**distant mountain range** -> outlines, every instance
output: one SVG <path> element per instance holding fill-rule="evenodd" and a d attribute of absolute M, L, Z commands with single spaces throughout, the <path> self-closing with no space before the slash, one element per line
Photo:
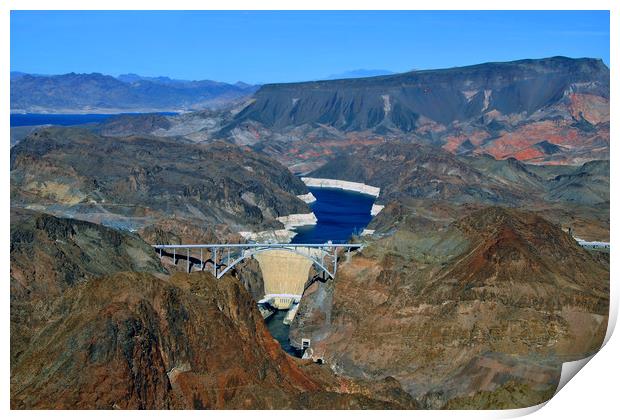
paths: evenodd
<path fill-rule="evenodd" d="M 165 76 L 144 76 L 133 73 L 120 74 L 116 77 L 99 73 L 86 74 L 74 73 L 59 75 L 36 74 L 11 70 L 11 112 L 44 113 L 84 113 L 150 112 L 163 111 L 186 111 L 221 108 L 247 98 L 259 89 L 260 85 L 253 85 L 239 81 L 233 84 L 207 80 L 196 81 L 172 78 Z M 358 69 L 328 76 L 325 80 L 358 78 L 394 74 L 387 70 L 374 70 Z"/>
<path fill-rule="evenodd" d="M 109 135 L 149 134 L 164 136 L 184 136 L 195 141 L 225 140 L 276 155 L 286 165 L 300 173 L 316 169 L 326 162 L 326 157 L 357 144 L 374 144 L 386 141 L 400 141 L 433 145 L 460 156 L 489 154 L 497 159 L 513 158 L 536 164 L 582 164 L 591 160 L 609 159 L 609 68 L 600 60 L 589 58 L 550 57 L 506 62 L 494 62 L 462 67 L 343 79 L 347 76 L 368 76 L 386 70 L 357 70 L 334 76 L 339 79 L 296 83 L 265 84 L 259 87 L 242 83 L 230 84 L 208 81 L 193 81 L 125 74 L 116 78 L 99 74 L 70 74 L 59 76 L 38 76 L 16 73 L 11 75 L 11 107 L 13 111 L 38 112 L 95 112 L 115 110 L 119 112 L 184 111 L 227 106 L 225 111 L 211 111 L 180 118 L 123 119 L 101 129 Z"/>
<path fill-rule="evenodd" d="M 220 82 L 215 82 L 208 80 L 198 81 L 194 81 L 182 79 L 175 79 L 165 76 L 157 76 L 153 77 L 147 76 L 143 76 L 133 73 L 128 73 L 126 74 L 122 74 L 116 77 L 119 80 L 123 82 L 132 84 L 133 83 L 148 81 L 154 83 L 174 86 L 191 87 L 213 83 L 230 86 L 233 86 L 244 89 L 254 87 L 256 90 L 259 86 L 245 83 L 240 81 L 233 84 L 229 84 Z"/>
<path fill-rule="evenodd" d="M 117 78 L 99 73 L 81 74 L 72 73 L 61 75 L 36 75 L 19 72 L 11 72 L 11 112 L 52 113 L 78 113 L 87 112 L 98 113 L 197 110 L 208 108 L 219 108 L 242 100 L 253 94 L 259 87 L 240 82 L 235 84 L 230 84 L 208 80 L 194 81 L 172 79 L 167 77 L 146 77 L 133 74 L 124 74 Z"/>

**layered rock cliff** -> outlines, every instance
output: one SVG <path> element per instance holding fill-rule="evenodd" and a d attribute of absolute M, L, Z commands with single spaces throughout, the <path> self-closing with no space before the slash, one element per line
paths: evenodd
<path fill-rule="evenodd" d="M 499 63 L 484 63 L 471 66 L 419 71 L 376 77 L 265 85 L 247 101 L 221 111 L 204 111 L 173 116 L 150 115 L 124 116 L 101 124 L 98 129 L 102 134 L 111 136 L 152 135 L 167 137 L 181 136 L 191 142 L 210 142 L 221 140 L 247 146 L 274 157 L 297 173 L 306 173 L 319 167 L 335 154 L 354 146 L 378 144 L 394 141 L 436 145 L 455 155 L 464 156 L 489 154 L 497 159 L 513 158 L 537 164 L 564 164 L 581 165 L 589 160 L 609 160 L 609 70 L 600 59 L 552 57 Z"/>
<path fill-rule="evenodd" d="M 609 98 L 609 70 L 601 60 L 554 57 L 546 59 L 483 64 L 439 70 L 428 70 L 368 78 L 267 85 L 262 86 L 254 96 L 256 101 L 238 115 L 239 120 L 250 119 L 275 128 L 320 123 L 346 131 L 361 131 L 381 127 L 397 129 L 406 132 L 412 131 L 422 125 L 424 119 L 446 126 L 456 121 L 467 121 L 477 119 L 492 111 L 505 115 L 531 114 L 556 104 L 571 94 L 588 94 Z"/>
<path fill-rule="evenodd" d="M 285 155 L 290 166 L 305 168 L 320 165 L 322 159 L 353 144 L 373 144 L 394 140 L 436 144 L 455 154 L 464 155 L 490 154 L 499 159 L 514 158 L 540 164 L 548 162 L 580 164 L 593 159 L 609 159 L 609 70 L 600 60 L 552 57 L 544 59 L 482 64 L 445 69 L 417 71 L 394 75 L 355 79 L 264 85 L 254 96 L 255 100 L 238 114 L 221 133 L 237 142 L 251 142 L 264 150 Z"/>

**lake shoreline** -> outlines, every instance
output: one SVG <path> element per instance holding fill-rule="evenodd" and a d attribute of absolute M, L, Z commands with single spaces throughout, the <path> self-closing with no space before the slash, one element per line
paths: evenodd
<path fill-rule="evenodd" d="M 328 188 L 344 190 L 372 196 L 376 198 L 380 195 L 380 188 L 362 183 L 335 179 L 306 177 L 301 177 L 302 182 L 308 187 L 321 188 Z"/>

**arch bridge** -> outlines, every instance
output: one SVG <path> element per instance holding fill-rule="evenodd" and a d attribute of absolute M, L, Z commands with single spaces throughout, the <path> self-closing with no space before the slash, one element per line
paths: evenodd
<path fill-rule="evenodd" d="M 208 266 L 212 271 L 213 275 L 219 279 L 231 270 L 242 261 L 249 258 L 256 258 L 260 262 L 262 254 L 274 254 L 277 250 L 281 256 L 286 253 L 304 258 L 329 277 L 334 278 L 337 272 L 339 257 L 339 251 L 345 255 L 347 262 L 350 258 L 351 251 L 362 248 L 362 244 L 351 243 L 337 244 L 328 242 L 323 244 L 263 243 L 235 244 L 201 244 L 179 245 L 160 244 L 152 245 L 162 258 L 166 256 L 172 258 L 175 265 L 181 260 L 185 260 L 188 274 L 194 269 L 204 271 Z M 281 264 L 286 264 L 286 258 L 281 258 Z"/>
<path fill-rule="evenodd" d="M 309 280 L 310 269 L 313 265 L 324 280 L 327 277 L 334 278 L 337 272 L 339 260 L 343 255 L 349 260 L 352 250 L 362 248 L 362 244 L 304 244 L 254 243 L 252 244 L 207 244 L 185 245 L 153 245 L 160 254 L 160 258 L 171 257 L 175 265 L 183 258 L 186 263 L 186 269 L 189 274 L 194 268 L 203 271 L 207 268 L 211 269 L 214 276 L 219 279 L 244 260 L 252 258 L 258 261 L 262 274 L 264 295 L 260 302 L 266 302 L 279 309 L 287 309 L 299 301 L 306 287 L 320 276 L 316 276 Z"/>

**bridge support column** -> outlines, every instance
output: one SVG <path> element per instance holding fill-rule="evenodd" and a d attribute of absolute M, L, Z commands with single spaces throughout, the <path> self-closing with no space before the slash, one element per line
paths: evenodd
<path fill-rule="evenodd" d="M 213 266 L 213 274 L 217 279 L 217 248 L 213 248 L 212 250 Z"/>
<path fill-rule="evenodd" d="M 203 250 L 204 249 L 200 248 L 200 262 L 201 270 L 204 271 L 203 258 Z"/>
<path fill-rule="evenodd" d="M 190 250 L 188 247 L 187 252 L 187 273 L 190 273 Z"/>
<path fill-rule="evenodd" d="M 334 247 L 334 261 L 333 272 L 334 276 L 336 275 L 337 271 L 337 249 L 338 248 Z"/>
<path fill-rule="evenodd" d="M 346 262 L 350 262 L 351 258 L 351 254 L 350 253 L 351 249 L 349 248 L 347 248 L 346 258 Z"/>
<path fill-rule="evenodd" d="M 173 251 L 173 262 L 175 266 L 177 264 L 176 253 L 176 248 L 174 248 Z"/>

